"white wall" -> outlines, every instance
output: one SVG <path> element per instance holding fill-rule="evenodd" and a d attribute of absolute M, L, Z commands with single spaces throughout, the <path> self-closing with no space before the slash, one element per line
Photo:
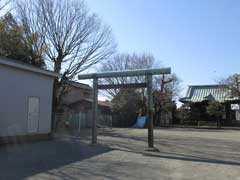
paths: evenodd
<path fill-rule="evenodd" d="M 51 122 L 52 100 L 52 94 L 53 78 L 49 76 L 44 75 L 18 69 L 2 65 L 0 65 L 0 136 L 6 136 L 25 135 L 27 134 L 28 114 L 28 97 L 32 96 L 40 98 L 40 115 L 39 120 L 38 133 L 49 133 L 51 129 Z"/>

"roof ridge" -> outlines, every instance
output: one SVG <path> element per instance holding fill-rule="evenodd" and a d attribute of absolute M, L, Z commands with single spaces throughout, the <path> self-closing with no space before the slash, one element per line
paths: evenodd
<path fill-rule="evenodd" d="M 224 87 L 228 85 L 216 84 L 210 84 L 208 85 L 189 85 L 189 87 Z"/>
<path fill-rule="evenodd" d="M 186 96 L 182 98 L 181 99 L 182 103 L 184 100 L 185 102 L 189 101 L 196 102 L 201 102 L 206 98 L 211 96 L 215 98 L 217 101 L 222 102 L 226 101 L 227 100 L 232 101 L 230 100 L 235 100 L 238 98 L 236 97 L 231 97 L 229 91 L 229 87 L 228 89 L 226 85 L 222 85 L 217 84 L 213 85 L 197 85 L 189 86 L 188 89 Z"/>

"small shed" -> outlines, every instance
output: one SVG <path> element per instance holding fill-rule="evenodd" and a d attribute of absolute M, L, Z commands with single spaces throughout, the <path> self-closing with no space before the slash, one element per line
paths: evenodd
<path fill-rule="evenodd" d="M 0 142 L 7 142 L 12 140 L 28 138 L 32 139 L 39 138 L 44 138 L 49 137 L 50 133 L 51 133 L 52 105 L 53 85 L 54 79 L 59 77 L 59 74 L 21 63 L 17 61 L 12 60 L 0 57 L 0 80 L 1 84 L 0 89 Z"/>

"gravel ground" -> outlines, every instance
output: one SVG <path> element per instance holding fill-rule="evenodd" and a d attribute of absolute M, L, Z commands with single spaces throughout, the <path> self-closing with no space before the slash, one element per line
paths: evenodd
<path fill-rule="evenodd" d="M 95 146 L 89 146 L 90 135 L 90 131 L 82 131 L 79 136 L 74 136 L 58 135 L 55 140 L 20 145 L 6 146 L 0 148 L 0 179 L 6 180 L 10 179 L 37 179 L 35 180 L 49 179 L 65 179 L 69 180 L 86 179 L 99 180 L 103 179 L 126 180 L 126 179 L 173 180 L 240 180 L 240 131 L 234 130 L 217 130 L 195 129 L 170 128 L 168 129 L 156 129 L 154 133 L 155 139 L 155 147 L 159 149 L 159 152 L 148 152 L 144 150 L 147 148 L 147 129 L 111 129 L 100 130 L 98 139 L 99 145 Z"/>

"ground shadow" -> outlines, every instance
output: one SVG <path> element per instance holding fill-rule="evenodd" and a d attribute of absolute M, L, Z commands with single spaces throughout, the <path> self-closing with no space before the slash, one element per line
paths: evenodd
<path fill-rule="evenodd" d="M 104 130 L 106 131 L 101 131 L 100 130 L 99 135 L 112 137 L 114 138 L 129 139 L 142 142 L 147 142 L 148 138 L 147 140 L 148 137 L 146 133 L 146 135 L 141 137 L 139 136 L 135 136 L 127 134 L 124 134 L 119 132 L 115 130 Z"/>
<path fill-rule="evenodd" d="M 226 165 L 239 166 L 240 166 L 240 163 L 238 162 L 229 161 L 213 159 L 200 157 L 194 157 L 186 155 L 181 155 L 177 154 L 173 155 L 174 156 L 159 154 L 161 155 L 151 154 L 142 154 L 145 156 L 157 158 L 161 158 L 177 160 L 189 161 L 196 162 L 210 163 Z"/>
<path fill-rule="evenodd" d="M 240 166 L 240 162 L 237 162 L 225 160 L 221 160 L 212 158 L 208 158 L 197 156 L 185 154 L 175 153 L 165 152 L 161 151 L 157 153 L 150 153 L 146 151 L 137 151 L 134 149 L 130 148 L 127 146 L 121 146 L 123 145 L 116 147 L 115 146 L 114 150 L 125 151 L 125 152 L 136 153 L 140 154 L 147 157 L 160 158 L 166 159 L 179 160 L 196 162 L 209 163 L 226 165 L 239 166 Z"/>
<path fill-rule="evenodd" d="M 111 149 L 107 147 L 99 146 L 90 146 L 73 139 L 64 140 L 59 138 L 58 140 L 46 141 L 42 142 L 23 144 L 19 145 L 4 146 L 0 148 L 0 167 L 1 171 L 0 175 L 0 179 L 11 179 L 16 180 L 25 178 L 39 173 L 46 172 L 52 169 L 56 169 L 62 166 L 66 165 L 86 159 L 104 153 L 111 151 Z"/>
<path fill-rule="evenodd" d="M 161 136 L 160 139 L 155 140 L 155 144 L 157 148 L 164 149 L 167 153 L 167 149 L 170 154 L 171 152 L 176 153 L 180 152 L 181 156 L 178 158 L 186 158 L 186 160 L 195 160 L 201 162 L 217 163 L 222 164 L 236 165 L 240 165 L 240 154 L 238 153 L 239 145 L 236 145 L 237 142 L 218 139 L 210 139 L 198 137 L 187 137 L 189 138 L 181 137 L 171 137 Z M 135 136 L 112 130 L 114 131 L 107 131 L 101 134 L 104 136 L 108 136 L 114 138 L 129 139 L 134 141 L 123 143 L 118 143 L 113 139 L 107 139 L 106 144 L 114 145 L 123 147 L 123 149 L 129 149 L 133 151 L 139 150 L 144 148 L 145 143 L 147 143 L 147 137 L 137 135 Z M 164 157 L 168 157 L 165 153 Z M 143 142 L 140 144 L 137 142 Z"/>

